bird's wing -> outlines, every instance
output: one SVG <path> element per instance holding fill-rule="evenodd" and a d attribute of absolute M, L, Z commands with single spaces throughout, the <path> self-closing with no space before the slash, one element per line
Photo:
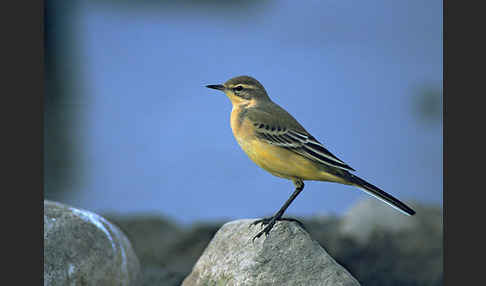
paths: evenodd
<path fill-rule="evenodd" d="M 311 135 L 292 117 L 287 112 L 280 108 L 277 109 L 280 114 L 283 111 L 287 114 L 281 114 L 283 116 L 267 116 L 270 114 L 259 114 L 259 116 L 248 116 L 255 128 L 255 132 L 258 138 L 270 144 L 282 147 L 292 151 L 314 161 L 327 165 L 349 171 L 355 171 L 355 170 L 331 153 L 319 142 Z M 285 118 L 288 120 L 279 120 L 274 118 Z"/>

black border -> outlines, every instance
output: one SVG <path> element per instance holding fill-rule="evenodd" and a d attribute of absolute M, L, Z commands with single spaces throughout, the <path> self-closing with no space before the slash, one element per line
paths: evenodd
<path fill-rule="evenodd" d="M 444 277 L 445 285 L 481 285 L 485 282 L 476 283 L 483 271 L 482 254 L 481 247 L 484 243 L 484 236 L 480 233 L 484 225 L 484 202 L 482 198 L 485 187 L 479 184 L 484 169 L 481 165 L 477 169 L 475 164 L 480 163 L 483 156 L 476 154 L 477 150 L 481 150 L 482 144 L 478 140 L 484 132 L 484 107 L 481 100 L 484 95 L 484 69 L 480 54 L 484 53 L 485 46 L 481 42 L 484 37 L 484 30 L 482 22 L 484 11 L 480 6 L 474 7 L 462 2 L 449 1 L 455 5 L 449 6 L 447 2 L 443 0 L 443 187 L 443 253 Z M 454 41 L 450 41 L 451 35 Z M 468 118 L 470 122 L 463 120 Z"/>
<path fill-rule="evenodd" d="M 2 174 L 2 206 L 3 213 L 2 238 L 5 264 L 2 278 L 3 284 L 28 285 L 38 285 L 43 276 L 37 277 L 37 269 L 42 267 L 38 272 L 43 273 L 43 267 L 39 263 L 35 255 L 39 249 L 39 244 L 34 240 L 39 231 L 43 233 L 43 208 L 39 208 L 43 201 L 43 128 L 44 70 L 43 22 L 44 0 L 29 2 L 7 2 L 2 7 L 2 52 L 2 109 L 1 118 L 3 130 L 2 138 L 3 148 L 2 164 L 4 168 Z M 40 243 L 42 265 L 43 265 L 43 239 Z M 16 268 L 20 271 L 10 271 Z M 7 281 L 16 281 L 11 284 Z"/>
<path fill-rule="evenodd" d="M 45 0 L 41 0 L 35 3 L 40 3 L 39 11 L 42 12 L 38 14 L 40 17 L 40 29 L 38 29 L 40 44 L 41 57 L 40 64 L 41 66 L 40 71 L 41 75 L 40 80 L 40 107 L 39 111 L 40 111 L 39 121 L 40 125 L 39 128 L 40 132 L 40 144 L 39 144 L 41 153 L 40 158 L 40 166 L 41 170 L 40 179 L 40 191 L 42 202 L 40 202 L 42 206 L 42 215 L 44 212 L 44 203 L 43 205 L 44 197 L 44 139 L 44 107 L 45 85 L 45 53 L 44 38 L 45 4 Z M 42 257 L 41 259 L 42 263 L 42 283 L 44 283 L 44 241 L 42 238 L 42 243 L 41 247 Z M 41 223 L 42 235 L 44 232 L 44 225 L 43 214 Z"/>

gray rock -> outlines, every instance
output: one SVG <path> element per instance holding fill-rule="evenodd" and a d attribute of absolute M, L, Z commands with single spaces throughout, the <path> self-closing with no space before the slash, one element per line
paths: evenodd
<path fill-rule="evenodd" d="M 166 259 L 167 254 L 171 249 L 173 244 L 183 235 L 183 231 L 171 221 L 164 217 L 160 217 L 141 214 L 127 216 L 112 214 L 103 214 L 104 217 L 117 226 L 126 234 L 129 239 L 142 266 L 145 265 L 157 265 L 165 267 L 173 261 Z"/>
<path fill-rule="evenodd" d="M 358 281 L 345 269 L 341 266 L 315 241 L 303 229 L 293 222 L 278 222 L 267 237 L 263 236 L 252 242 L 252 238 L 259 232 L 260 226 L 249 226 L 254 220 L 247 219 L 226 223 L 216 234 L 194 267 L 192 272 L 183 282 L 182 286 L 205 285 L 359 285 Z"/>
<path fill-rule="evenodd" d="M 140 286 L 180 286 L 185 276 L 179 273 L 171 272 L 164 268 L 153 265 L 149 266 L 145 265 L 146 266 L 142 266 L 142 280 Z"/>
<path fill-rule="evenodd" d="M 175 277 L 182 277 L 181 281 L 176 285 L 180 285 L 183 279 L 191 272 L 192 268 L 214 235 L 223 224 L 222 222 L 200 223 L 193 224 L 189 228 L 182 226 L 178 226 L 168 218 L 150 214 L 126 215 L 104 214 L 103 216 L 108 219 L 116 225 L 128 236 L 141 263 L 142 268 L 161 269 Z M 153 273 L 158 271 L 150 271 Z"/>
<path fill-rule="evenodd" d="M 60 203 L 44 200 L 44 285 L 137 285 L 140 274 L 140 265 L 129 241 L 121 230 L 97 214 L 85 210 L 77 209 Z"/>
<path fill-rule="evenodd" d="M 359 202 L 350 209 L 341 220 L 340 227 L 340 234 L 352 237 L 357 241 L 361 243 L 367 243 L 372 236 L 374 232 L 400 233 L 407 232 L 411 232 L 417 229 L 421 229 L 426 225 L 436 228 L 436 233 L 442 233 L 442 212 L 441 208 L 424 207 L 415 203 L 408 203 L 417 213 L 413 216 L 404 215 L 394 209 L 375 199 L 367 199 Z"/>
<path fill-rule="evenodd" d="M 443 225 L 442 206 L 426 205 L 415 203 L 409 204 L 417 213 L 413 216 L 407 216 L 400 213 L 376 200 L 366 200 L 355 205 L 339 222 L 338 230 L 331 231 L 337 240 L 329 240 L 329 233 L 325 236 L 320 236 L 311 229 L 309 231 L 314 238 L 326 246 L 329 252 L 358 278 L 363 285 L 443 285 Z"/>

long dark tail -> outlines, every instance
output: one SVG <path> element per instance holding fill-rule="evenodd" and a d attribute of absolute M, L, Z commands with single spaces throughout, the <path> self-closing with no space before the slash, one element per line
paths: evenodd
<path fill-rule="evenodd" d="M 356 176 L 351 174 L 350 173 L 348 179 L 352 182 L 357 186 L 363 189 L 364 191 L 389 205 L 405 214 L 410 216 L 415 214 L 415 211 L 391 195 L 387 193 L 375 186 Z"/>

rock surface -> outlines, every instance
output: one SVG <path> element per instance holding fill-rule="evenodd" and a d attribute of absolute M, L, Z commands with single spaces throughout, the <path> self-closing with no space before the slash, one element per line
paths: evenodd
<path fill-rule="evenodd" d="M 168 272 L 173 276 L 181 277 L 179 283 L 166 285 L 180 285 L 187 274 L 191 272 L 192 268 L 214 235 L 223 224 L 223 222 L 216 222 L 192 225 L 189 229 L 179 226 L 165 217 L 157 216 L 152 216 L 147 214 L 129 215 L 104 214 L 104 217 L 108 219 L 120 228 L 129 238 L 140 261 L 143 268 L 151 268 L 150 274 L 157 273 L 153 269 L 159 269 L 163 272 Z"/>
<path fill-rule="evenodd" d="M 215 235 L 194 267 L 192 272 L 183 282 L 182 286 L 205 285 L 350 285 L 359 285 L 358 281 L 345 269 L 336 262 L 316 241 L 312 240 L 308 233 L 295 223 L 286 221 L 278 222 L 267 237 L 262 236 L 253 242 L 252 238 L 259 232 L 260 226 L 249 226 L 254 221 L 247 219 L 226 223 Z"/>
<path fill-rule="evenodd" d="M 423 209 L 412 203 L 407 203 L 418 212 L 413 216 L 406 216 L 392 208 L 375 199 L 366 199 L 359 202 L 347 211 L 341 221 L 340 230 L 341 234 L 352 236 L 358 241 L 362 243 L 368 242 L 374 231 L 384 231 L 392 233 L 408 232 L 419 227 L 422 222 L 424 217 L 428 219 L 441 218 L 441 213 L 436 213 L 435 216 L 425 216 L 424 213 L 432 215 L 431 211 Z"/>
<path fill-rule="evenodd" d="M 85 210 L 77 209 L 60 203 L 44 200 L 44 285 L 137 285 L 140 274 L 140 265 L 129 241 L 121 230 L 97 214 Z"/>
<path fill-rule="evenodd" d="M 382 212 L 376 208 L 382 207 L 381 201 L 373 205 L 374 198 L 369 201 L 359 202 L 343 216 L 327 215 L 300 217 L 311 237 L 318 242 L 339 264 L 343 266 L 363 285 L 391 285 L 443 286 L 443 246 L 442 209 L 441 205 L 422 204 L 407 202 L 417 211 L 416 215 L 409 217 L 390 209 L 392 214 L 373 215 L 372 212 Z M 125 214 L 115 215 L 104 212 L 103 216 L 116 225 L 128 236 L 142 265 L 143 286 L 179 286 L 190 273 L 193 267 L 218 230 L 222 227 L 225 221 L 214 221 L 200 222 L 189 225 L 181 225 L 167 217 L 156 214 Z M 389 215 L 399 216 L 398 221 L 390 220 Z M 260 228 L 256 227 L 255 232 Z"/>
<path fill-rule="evenodd" d="M 328 253 L 347 269 L 364 285 L 417 285 L 438 286 L 443 285 L 443 233 L 442 208 L 438 205 L 425 205 L 411 202 L 407 202 L 417 213 L 413 216 L 406 216 L 373 199 L 361 201 L 350 209 L 343 217 L 333 217 L 309 218 L 303 221 L 311 236 L 321 244 L 325 246 Z"/>

